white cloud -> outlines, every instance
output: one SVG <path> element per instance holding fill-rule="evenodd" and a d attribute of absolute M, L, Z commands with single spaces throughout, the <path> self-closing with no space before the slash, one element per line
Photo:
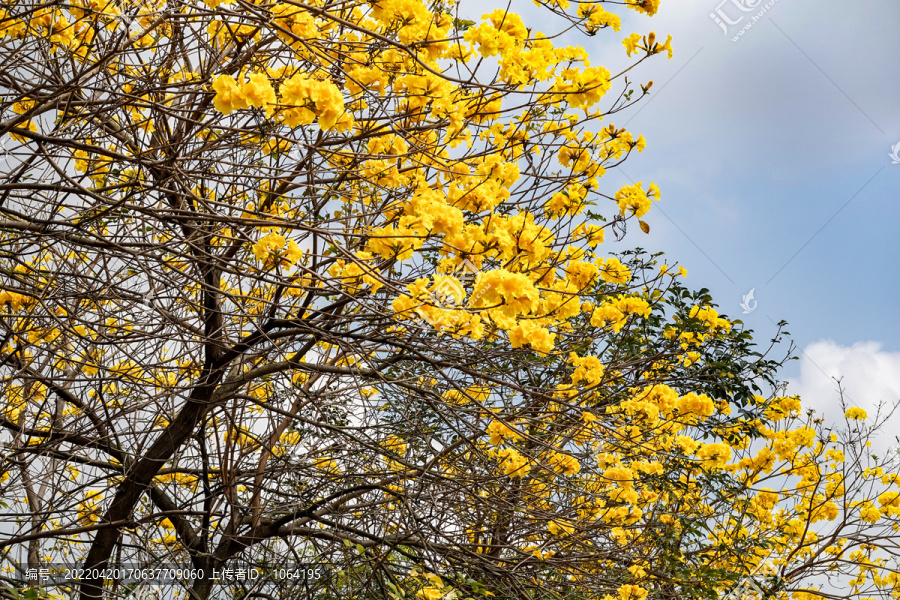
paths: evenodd
<path fill-rule="evenodd" d="M 884 404 L 883 410 L 889 411 L 895 402 L 900 401 L 900 352 L 882 351 L 880 343 L 871 341 L 855 343 L 851 346 L 842 346 L 830 340 L 823 340 L 808 345 L 801 355 L 800 378 L 789 380 L 788 393 L 800 395 L 804 407 L 814 409 L 819 416 L 825 417 L 827 423 L 842 423 L 842 418 L 837 380 L 841 381 L 847 407 L 856 406 L 867 411 L 870 419 L 874 418 L 879 402 Z M 887 424 L 881 429 L 882 434 L 873 443 L 874 449 L 880 450 L 896 444 L 894 437 L 900 429 L 900 409 L 898 409 Z"/>

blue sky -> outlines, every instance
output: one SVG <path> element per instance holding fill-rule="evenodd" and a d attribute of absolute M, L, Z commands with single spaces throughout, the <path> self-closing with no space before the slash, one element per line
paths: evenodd
<path fill-rule="evenodd" d="M 900 4 L 886 0 L 849 4 L 832 0 L 757 2 L 753 0 L 664 0 L 654 19 L 628 18 L 619 34 L 655 32 L 673 35 L 676 58 L 645 63 L 636 77 L 655 80 L 653 100 L 622 121 L 648 139 L 648 149 L 623 166 L 622 179 L 654 180 L 663 189 L 663 201 L 646 219 L 653 228 L 646 247 L 663 250 L 687 266 L 689 285 L 709 288 L 725 313 L 743 318 L 763 343 L 775 333 L 774 322 L 785 319 L 802 356 L 783 371 L 807 404 L 832 413 L 838 397 L 831 377 L 843 378 L 848 402 L 871 407 L 879 400 L 900 400 L 900 319 L 895 312 L 900 285 L 897 262 L 900 257 L 900 164 L 892 164 L 891 150 L 900 140 L 900 79 L 896 65 L 900 52 Z M 618 49 L 609 40 L 596 44 L 586 45 L 599 61 Z M 718 8 L 732 22 L 744 18 L 725 33 L 710 16 Z M 745 316 L 739 302 L 753 288 L 757 309 Z M 762 16 L 735 42 L 734 34 L 764 10 Z M 755 8 L 744 13 L 737 4 Z"/>
<path fill-rule="evenodd" d="M 783 370 L 793 392 L 803 393 L 804 403 L 835 415 L 839 399 L 833 377 L 842 378 L 849 403 L 865 406 L 900 399 L 900 322 L 896 310 L 900 279 L 896 262 L 900 259 L 900 164 L 893 164 L 889 154 L 900 139 L 900 79 L 896 65 L 900 57 L 900 2 L 879 0 L 850 3 L 831 0 L 664 0 L 653 19 L 616 5 L 608 7 L 624 17 L 621 31 L 568 39 L 587 48 L 594 64 L 606 65 L 613 73 L 630 64 L 620 40 L 633 32 L 673 36 L 675 58 L 656 57 L 629 73 L 634 81 L 654 80 L 653 94 L 640 105 L 605 121 L 646 135 L 647 149 L 604 177 L 608 192 L 634 180 L 659 184 L 663 199 L 644 219 L 653 227 L 649 237 L 631 229 L 623 244 L 661 251 L 687 267 L 690 287 L 707 287 L 728 316 L 742 318 L 764 344 L 776 333 L 775 322 L 785 320 L 802 357 Z M 499 2 L 473 3 L 462 0 L 461 13 L 476 19 Z M 510 7 L 532 21 L 542 13 L 527 0 L 513 0 Z M 753 288 L 757 309 L 742 315 L 741 299 Z M 736 24 L 723 31 L 710 15 Z M 752 25 L 736 42 L 731 39 L 751 21 Z"/>
<path fill-rule="evenodd" d="M 655 78 L 655 97 L 626 121 L 649 140 L 647 151 L 624 166 L 626 176 L 654 180 L 663 188 L 663 202 L 650 222 L 654 227 L 653 243 L 688 264 L 692 284 L 709 287 L 728 313 L 740 312 L 740 297 L 754 287 L 758 308 L 744 320 L 761 334 L 772 330 L 771 320 L 785 319 L 800 346 L 825 337 L 846 345 L 862 340 L 880 340 L 885 350 L 900 350 L 900 322 L 892 311 L 900 284 L 893 265 L 900 256 L 900 238 L 894 235 L 900 216 L 897 200 L 900 165 L 891 165 L 890 150 L 900 139 L 900 79 L 890 65 L 900 57 L 900 5 L 889 1 L 858 3 L 854 12 L 836 1 L 779 0 L 735 43 L 709 18 L 718 6 L 733 21 L 742 15 L 746 23 L 766 5 L 744 14 L 732 2 L 673 0 L 662 3 L 659 15 L 650 20 L 630 18 L 620 33 L 645 32 L 648 26 L 675 37 L 676 58 L 643 64 L 641 74 Z"/>

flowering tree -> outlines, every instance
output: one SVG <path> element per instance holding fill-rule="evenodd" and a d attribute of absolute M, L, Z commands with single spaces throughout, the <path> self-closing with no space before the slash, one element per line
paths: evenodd
<path fill-rule="evenodd" d="M 651 88 L 592 64 L 584 48 L 562 45 L 512 12 L 496 10 L 473 22 L 473 6 L 435 0 L 233 2 L 75 0 L 63 3 L 3 2 L 1 18 L 4 165 L 0 199 L 0 361 L 3 512 L 0 553 L 13 570 L 51 562 L 96 567 L 178 564 L 191 568 L 177 583 L 190 599 L 256 595 L 321 598 L 713 598 L 762 567 L 776 570 L 763 593 L 807 593 L 808 577 L 830 567 L 852 573 L 853 594 L 872 586 L 896 595 L 897 573 L 881 558 L 900 509 L 889 464 L 864 454 L 871 427 L 848 428 L 843 439 L 801 419 L 798 399 L 775 394 L 777 362 L 755 351 L 741 324 L 718 314 L 706 291 L 692 292 L 680 281 L 686 273 L 638 250 L 615 256 L 600 251 L 606 234 L 622 238 L 661 197 L 654 183 L 607 190 L 602 175 L 645 146 L 643 138 L 605 121 L 644 98 Z M 577 3 L 540 0 L 540 10 L 589 35 L 621 28 L 608 4 L 655 15 L 659 0 Z M 100 570 L 42 592 L 88 599 L 133 593 L 134 588 Z M 670 41 L 635 33 L 622 42 L 635 63 L 672 51 Z M 254 581 L 218 581 L 213 573 L 231 565 L 254 566 L 264 576 Z M 272 566 L 322 565 L 323 578 L 286 578 Z"/>

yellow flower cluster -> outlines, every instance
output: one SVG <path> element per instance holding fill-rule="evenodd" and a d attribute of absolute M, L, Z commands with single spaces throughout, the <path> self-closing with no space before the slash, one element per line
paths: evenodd
<path fill-rule="evenodd" d="M 655 15 L 658 11 L 660 3 L 660 0 L 627 0 L 628 7 L 634 10 L 647 14 L 649 16 Z"/>
<path fill-rule="evenodd" d="M 318 27 L 313 16 L 305 9 L 294 4 L 278 3 L 271 10 L 273 18 L 272 22 L 278 29 L 278 35 L 287 45 L 296 50 L 302 49 L 309 41 L 320 37 Z"/>
<path fill-rule="evenodd" d="M 31 305 L 35 302 L 34 298 L 15 292 L 0 289 L 0 310 L 5 311 L 16 312 Z"/>
<path fill-rule="evenodd" d="M 164 483 L 174 483 L 186 487 L 192 491 L 196 491 L 199 484 L 199 480 L 197 476 L 191 474 L 178 472 L 174 472 L 158 475 L 154 480 Z"/>
<path fill-rule="evenodd" d="M 545 355 L 551 351 L 554 347 L 557 334 L 553 333 L 546 327 L 541 324 L 546 320 L 520 320 L 516 326 L 508 330 L 510 344 L 515 348 L 523 347 L 525 344 L 529 344 L 531 348 L 540 354 Z"/>
<path fill-rule="evenodd" d="M 374 295 L 383 285 L 383 281 L 374 275 L 373 255 L 369 252 L 359 251 L 355 253 L 356 260 L 347 261 L 339 258 L 329 270 L 330 275 L 340 280 L 342 286 L 348 290 L 356 290 L 366 285 Z"/>
<path fill-rule="evenodd" d="M 717 442 L 719 443 L 702 444 L 695 454 L 698 458 L 704 460 L 707 464 L 707 468 L 714 470 L 724 468 L 732 456 L 732 449 L 730 445 L 724 442 Z"/>
<path fill-rule="evenodd" d="M 298 446 L 302 441 L 302 436 L 298 431 L 286 430 L 280 437 L 272 452 L 277 456 L 284 456 L 290 452 L 294 448 Z"/>
<path fill-rule="evenodd" d="M 674 52 L 671 46 L 672 36 L 668 36 L 666 42 L 662 44 L 656 43 L 656 35 L 654 31 L 648 35 L 643 37 L 636 33 L 632 34 L 623 40 L 623 44 L 626 48 L 629 57 L 638 50 L 644 50 L 648 56 L 663 52 L 667 52 L 669 58 L 672 58 Z"/>
<path fill-rule="evenodd" d="M 712 399 L 704 394 L 698 394 L 691 392 L 679 398 L 676 407 L 680 416 L 684 418 L 688 422 L 693 422 L 698 418 L 705 418 L 711 416 L 716 411 L 716 406 Z"/>
<path fill-rule="evenodd" d="M 405 456 L 407 449 L 407 444 L 400 438 L 394 435 L 390 435 L 381 443 L 385 448 L 392 453 L 398 456 Z"/>
<path fill-rule="evenodd" d="M 528 474 L 531 469 L 531 463 L 528 458 L 524 456 L 516 450 L 511 448 L 493 449 L 492 454 L 499 462 L 499 466 L 503 471 L 504 475 L 512 477 L 523 478 Z"/>
<path fill-rule="evenodd" d="M 261 261 L 269 266 L 281 265 L 282 266 L 289 266 L 297 263 L 302 257 L 303 253 L 296 241 L 292 239 L 286 241 L 283 235 L 273 233 L 269 233 L 258 240 L 251 248 L 252 253 Z"/>
<path fill-rule="evenodd" d="M 521 47 L 523 42 L 528 38 L 528 31 L 519 15 L 507 12 L 502 9 L 498 9 L 489 14 L 485 14 L 482 18 L 490 21 L 465 31 L 464 40 L 476 46 L 479 53 L 483 56 L 488 57 L 500 54 L 506 54 Z"/>
<path fill-rule="evenodd" d="M 448 18 L 446 14 L 433 14 L 424 3 L 418 0 L 379 0 L 374 6 L 370 16 L 383 26 L 382 32 L 395 32 L 401 43 L 406 44 L 429 42 L 433 43 L 423 44 L 427 57 L 432 60 L 442 51 L 446 49 L 446 45 L 435 41 L 445 39 L 452 25 L 452 19 Z"/>
<path fill-rule="evenodd" d="M 333 128 L 338 131 L 346 131 L 353 123 L 352 115 L 345 110 L 344 98 L 337 86 L 330 81 L 311 78 L 299 72 L 282 83 L 280 87 L 281 95 L 278 118 L 292 128 L 317 121 L 320 127 L 326 131 Z"/>
<path fill-rule="evenodd" d="M 649 210 L 653 201 L 658 201 L 660 198 L 660 189 L 652 182 L 646 192 L 642 187 L 642 182 L 638 182 L 634 184 L 624 187 L 615 193 L 615 198 L 620 210 L 620 214 L 624 216 L 628 214 L 640 217 L 644 216 Z"/>
<path fill-rule="evenodd" d="M 651 310 L 650 304 L 645 299 L 635 296 L 621 296 L 606 300 L 599 306 L 588 305 L 585 310 L 591 314 L 590 321 L 593 327 L 607 327 L 617 333 L 621 331 L 627 322 L 630 315 L 637 315 L 645 318 L 649 317 Z M 616 280 L 625 278 L 611 278 Z"/>
<path fill-rule="evenodd" d="M 600 359 L 595 356 L 578 357 L 577 353 L 570 353 L 570 361 L 576 368 L 572 375 L 572 384 L 577 385 L 584 383 L 586 387 L 592 387 L 600 384 L 603 379 L 605 372 L 605 368 Z"/>
<path fill-rule="evenodd" d="M 852 407 L 846 411 L 845 416 L 847 419 L 856 420 L 864 420 L 867 418 L 867 414 L 865 410 L 861 408 L 856 407 Z"/>
<path fill-rule="evenodd" d="M 579 461 L 573 456 L 553 450 L 546 455 L 546 461 L 552 470 L 558 473 L 568 476 L 577 474 L 581 468 Z"/>
<path fill-rule="evenodd" d="M 290 127 L 296 127 L 316 122 L 324 130 L 345 131 L 353 124 L 352 114 L 345 110 L 344 98 L 337 86 L 330 81 L 312 78 L 302 73 L 297 73 L 280 83 L 280 99 L 276 94 L 269 77 L 262 73 L 251 73 L 246 82 L 239 83 L 231 75 L 219 75 L 211 86 L 215 92 L 214 105 L 220 113 L 227 115 L 234 111 L 251 107 L 264 108 L 267 118 L 277 111 L 276 118 Z"/>
<path fill-rule="evenodd" d="M 618 31 L 621 26 L 621 20 L 619 16 L 604 10 L 600 4 L 592 3 L 580 3 L 577 12 L 578 16 L 586 20 L 586 30 L 592 34 L 604 27 L 612 27 L 614 31 Z"/>
<path fill-rule="evenodd" d="M 91 526 L 99 521 L 101 514 L 101 510 L 97 504 L 103 497 L 102 493 L 98 491 L 92 490 L 86 492 L 83 499 L 78 506 L 78 521 L 83 526 Z"/>
<path fill-rule="evenodd" d="M 472 305 L 474 309 L 484 308 L 488 317 L 501 329 L 507 330 L 515 327 L 517 316 L 530 314 L 538 308 L 540 299 L 538 291 L 528 276 L 522 273 L 515 273 L 503 268 L 480 273 L 476 281 L 472 295 L 476 299 Z"/>
<path fill-rule="evenodd" d="M 580 69 L 571 68 L 563 70 L 561 76 L 557 77 L 554 84 L 551 88 L 551 92 L 564 95 L 566 100 L 571 106 L 579 108 L 589 108 L 597 103 L 611 87 L 610 73 L 605 67 L 587 67 Z M 553 96 L 554 101 L 559 97 Z"/>
<path fill-rule="evenodd" d="M 575 532 L 575 527 L 571 522 L 564 519 L 553 519 L 548 522 L 547 528 L 550 533 L 555 536 L 560 536 L 564 534 L 568 534 L 570 535 Z"/>
<path fill-rule="evenodd" d="M 609 283 L 622 284 L 627 284 L 631 279 L 631 272 L 626 266 L 622 264 L 618 258 L 612 257 L 603 260 L 600 272 L 601 279 Z"/>
<path fill-rule="evenodd" d="M 487 426 L 486 431 L 490 436 L 489 443 L 498 447 L 505 440 L 518 441 L 523 439 L 522 434 L 514 428 L 500 421 L 494 420 Z"/>
<path fill-rule="evenodd" d="M 648 590 L 640 586 L 631 584 L 621 585 L 617 590 L 618 594 L 618 600 L 645 600 L 648 595 Z"/>
<path fill-rule="evenodd" d="M 707 306 L 693 306 L 689 313 L 689 318 L 701 320 L 711 331 L 729 331 L 733 325 L 729 321 L 720 317 L 714 308 Z"/>
<path fill-rule="evenodd" d="M 421 248 L 424 243 L 424 237 L 416 230 L 393 225 L 373 229 L 369 232 L 366 252 L 379 255 L 383 258 L 395 258 L 400 261 L 412 258 L 414 250 Z"/>

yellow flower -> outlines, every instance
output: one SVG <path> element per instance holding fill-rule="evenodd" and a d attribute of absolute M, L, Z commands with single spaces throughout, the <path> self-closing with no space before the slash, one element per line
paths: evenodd
<path fill-rule="evenodd" d="M 506 439 L 517 441 L 522 439 L 522 435 L 515 429 L 499 421 L 493 420 L 486 429 L 486 433 L 490 434 L 489 443 L 495 446 L 499 445 Z"/>
<path fill-rule="evenodd" d="M 616 15 L 605 10 L 599 4 L 589 3 L 580 3 L 578 9 L 578 15 L 583 18 L 587 18 L 586 29 L 589 33 L 594 33 L 601 27 L 612 27 L 614 31 L 618 31 L 621 26 L 621 19 Z"/>
<path fill-rule="evenodd" d="M 641 217 L 649 211 L 653 199 L 658 200 L 659 198 L 657 191 L 658 189 L 652 182 L 646 193 L 642 188 L 642 182 L 638 182 L 632 185 L 625 186 L 618 191 L 615 195 L 616 201 L 620 209 L 620 214 L 624 216 L 628 213 Z"/>
<path fill-rule="evenodd" d="M 583 69 L 572 68 L 564 69 L 551 88 L 552 92 L 563 95 L 570 106 L 577 108 L 589 108 L 598 102 L 611 87 L 610 73 L 605 67 L 588 67 Z"/>
<path fill-rule="evenodd" d="M 345 110 L 344 99 L 340 91 L 334 83 L 310 78 L 304 74 L 298 72 L 280 85 L 281 96 L 281 112 L 280 117 L 288 126 L 293 127 L 311 123 L 317 119 L 321 129 L 343 131 L 349 128 L 352 123 L 352 117 Z"/>
<path fill-rule="evenodd" d="M 570 355 L 570 361 L 576 368 L 572 375 L 572 382 L 574 386 L 584 382 L 588 388 L 599 384 L 603 379 L 605 372 L 605 368 L 598 357 L 592 356 L 579 357 L 573 351 Z"/>
<path fill-rule="evenodd" d="M 711 444 L 702 444 L 700 448 L 696 453 L 697 457 L 706 461 L 709 466 L 715 468 L 722 468 L 732 456 L 732 449 L 727 443 L 713 443 Z"/>
<path fill-rule="evenodd" d="M 314 461 L 312 466 L 316 469 L 325 473 L 333 475 L 341 474 L 341 470 L 338 465 L 337 462 L 327 455 L 318 458 Z"/>
<path fill-rule="evenodd" d="M 616 483 L 623 488 L 631 488 L 634 483 L 634 474 L 632 470 L 626 467 L 608 467 L 603 473 L 603 477 L 606 479 Z"/>
<path fill-rule="evenodd" d="M 711 399 L 704 394 L 698 394 L 691 392 L 679 398 L 677 406 L 680 415 L 688 416 L 691 420 L 697 417 L 710 417 L 715 411 L 715 405 Z"/>
<path fill-rule="evenodd" d="M 626 315 L 611 303 L 604 303 L 603 305 L 594 309 L 592 313 L 590 322 L 593 327 L 608 327 L 617 333 L 623 328 L 627 321 Z"/>
<path fill-rule="evenodd" d="M 302 437 L 300 433 L 296 431 L 289 431 L 284 432 L 280 437 L 278 444 L 273 450 L 273 453 L 278 456 L 283 456 L 287 453 L 289 449 L 295 447 L 302 442 Z"/>
<path fill-rule="evenodd" d="M 278 36 L 287 44 L 296 49 L 302 49 L 307 41 L 320 37 L 319 30 L 312 15 L 305 9 L 292 4 L 280 3 L 272 7 L 273 23 L 278 29 Z"/>
<path fill-rule="evenodd" d="M 74 465 L 66 465 L 65 470 L 69 479 L 76 482 L 80 473 L 79 469 Z"/>
<path fill-rule="evenodd" d="M 78 522 L 84 526 L 89 526 L 99 521 L 100 515 L 100 509 L 97 505 L 97 501 L 102 500 L 102 494 L 98 491 L 89 491 L 85 493 L 85 498 L 79 503 L 78 512 Z"/>
<path fill-rule="evenodd" d="M 506 55 L 522 47 L 522 43 L 528 36 L 528 31 L 524 24 L 519 16 L 501 9 L 498 9 L 489 14 L 483 15 L 483 19 L 489 19 L 491 23 L 484 23 L 468 30 L 464 35 L 464 40 L 477 47 L 482 56 L 488 57 L 500 54 Z"/>
<path fill-rule="evenodd" d="M 583 261 L 578 261 L 567 266 L 565 271 L 568 279 L 579 289 L 583 289 L 590 285 L 595 280 L 599 270 L 598 266 L 594 263 Z"/>
<path fill-rule="evenodd" d="M 501 329 L 508 330 L 516 325 L 515 316 L 530 313 L 538 308 L 540 301 L 539 293 L 530 279 L 523 273 L 513 273 L 505 269 L 496 269 L 481 274 L 478 278 L 472 294 L 472 308 L 490 307 L 489 315 Z"/>
<path fill-rule="evenodd" d="M 865 522 L 872 524 L 876 523 L 881 518 L 882 514 L 880 509 L 872 504 L 867 502 L 860 511 L 860 519 Z"/>
<path fill-rule="evenodd" d="M 593 248 L 598 244 L 603 242 L 605 233 L 602 227 L 594 225 L 581 224 L 573 233 L 572 239 L 576 240 L 584 238 L 587 242 L 589 247 Z"/>
<path fill-rule="evenodd" d="M 285 243 L 285 238 L 279 234 L 270 233 L 265 236 L 255 243 L 251 248 L 254 255 L 261 261 L 266 261 L 270 253 L 276 252 L 282 249 Z"/>
<path fill-rule="evenodd" d="M 366 251 L 380 255 L 384 258 L 395 258 L 400 261 L 411 258 L 414 251 L 422 246 L 425 239 L 415 230 L 391 226 L 378 228 L 370 230 Z"/>
<path fill-rule="evenodd" d="M 868 417 L 866 411 L 858 407 L 854 407 L 847 410 L 845 414 L 846 418 L 854 420 L 864 420 Z"/>
<path fill-rule="evenodd" d="M 628 6 L 634 10 L 645 13 L 649 16 L 652 16 L 656 14 L 659 8 L 660 0 L 627 0 Z"/>
<path fill-rule="evenodd" d="M 276 96 L 271 84 L 267 76 L 260 73 L 249 74 L 249 81 L 242 85 L 240 93 L 248 105 L 266 109 L 267 116 L 271 115 L 272 111 L 272 106 L 276 101 Z"/>
<path fill-rule="evenodd" d="M 216 94 L 214 98 L 214 105 L 217 110 L 226 115 L 236 110 L 244 109 L 248 107 L 248 103 L 235 79 L 229 75 L 220 75 L 214 82 L 212 87 Z"/>
<path fill-rule="evenodd" d="M 610 283 L 627 284 L 631 279 L 631 271 L 624 265 L 616 257 L 604 259 L 600 273 L 601 279 Z"/>
<path fill-rule="evenodd" d="M 287 241 L 287 247 L 283 254 L 283 259 L 291 264 L 295 264 L 303 255 L 303 251 L 299 247 L 295 240 L 291 239 Z"/>
<path fill-rule="evenodd" d="M 25 129 L 32 132 L 37 132 L 37 126 L 33 120 L 28 120 L 17 124 L 16 127 L 21 129 Z M 10 130 L 9 134 L 12 138 L 19 142 L 24 143 L 29 140 L 27 137 Z"/>
<path fill-rule="evenodd" d="M 616 308 L 626 315 L 633 314 L 641 315 L 645 318 L 649 317 L 651 310 L 649 303 L 642 298 L 634 296 L 621 296 L 613 302 Z"/>
<path fill-rule="evenodd" d="M 541 326 L 533 320 L 520 321 L 516 327 L 509 330 L 509 337 L 511 345 L 516 348 L 524 346 L 527 342 L 536 352 L 545 355 L 553 350 L 556 334 L 550 332 L 550 330 Z"/>
<path fill-rule="evenodd" d="M 24 114 L 31 110 L 36 105 L 36 101 L 32 100 L 26 97 L 21 100 L 13 104 L 13 112 L 17 114 Z"/>
<path fill-rule="evenodd" d="M 668 58 L 670 59 L 674 56 L 674 51 L 671 45 L 672 40 L 672 36 L 668 34 L 666 42 L 662 44 L 658 44 L 654 49 L 653 53 L 655 54 L 664 52 L 667 52 Z"/>
<path fill-rule="evenodd" d="M 438 588 L 433 586 L 429 586 L 418 591 L 416 595 L 423 600 L 439 600 L 443 597 L 443 593 L 442 588 Z"/>
<path fill-rule="evenodd" d="M 397 436 L 392 435 L 387 437 L 383 443 L 384 447 L 392 453 L 399 456 L 403 456 L 406 454 L 407 446 L 405 442 Z"/>
<path fill-rule="evenodd" d="M 504 471 L 505 475 L 513 477 L 524 477 L 530 471 L 531 467 L 530 461 L 515 450 L 510 448 L 494 450 L 494 455 L 501 460 L 499 465 Z"/>
<path fill-rule="evenodd" d="M 548 521 L 548 529 L 550 533 L 557 536 L 563 533 L 570 534 L 574 533 L 574 526 L 566 520 L 560 519 L 556 519 Z"/>
<path fill-rule="evenodd" d="M 554 471 L 567 476 L 577 474 L 580 470 L 580 464 L 577 459 L 569 455 L 558 452 L 554 450 L 548 455 L 547 460 Z"/>
<path fill-rule="evenodd" d="M 637 51 L 639 42 L 641 41 L 642 36 L 637 33 L 632 33 L 628 38 L 623 39 L 623 44 L 626 48 L 629 58 L 633 53 Z"/>
<path fill-rule="evenodd" d="M 630 584 L 625 584 L 627 585 L 620 586 L 617 591 L 621 600 L 645 600 L 648 594 L 647 590 L 639 586 Z"/>
<path fill-rule="evenodd" d="M 896 509 L 900 507 L 900 492 L 894 491 L 890 492 L 885 492 L 878 496 L 878 501 L 882 506 Z"/>

